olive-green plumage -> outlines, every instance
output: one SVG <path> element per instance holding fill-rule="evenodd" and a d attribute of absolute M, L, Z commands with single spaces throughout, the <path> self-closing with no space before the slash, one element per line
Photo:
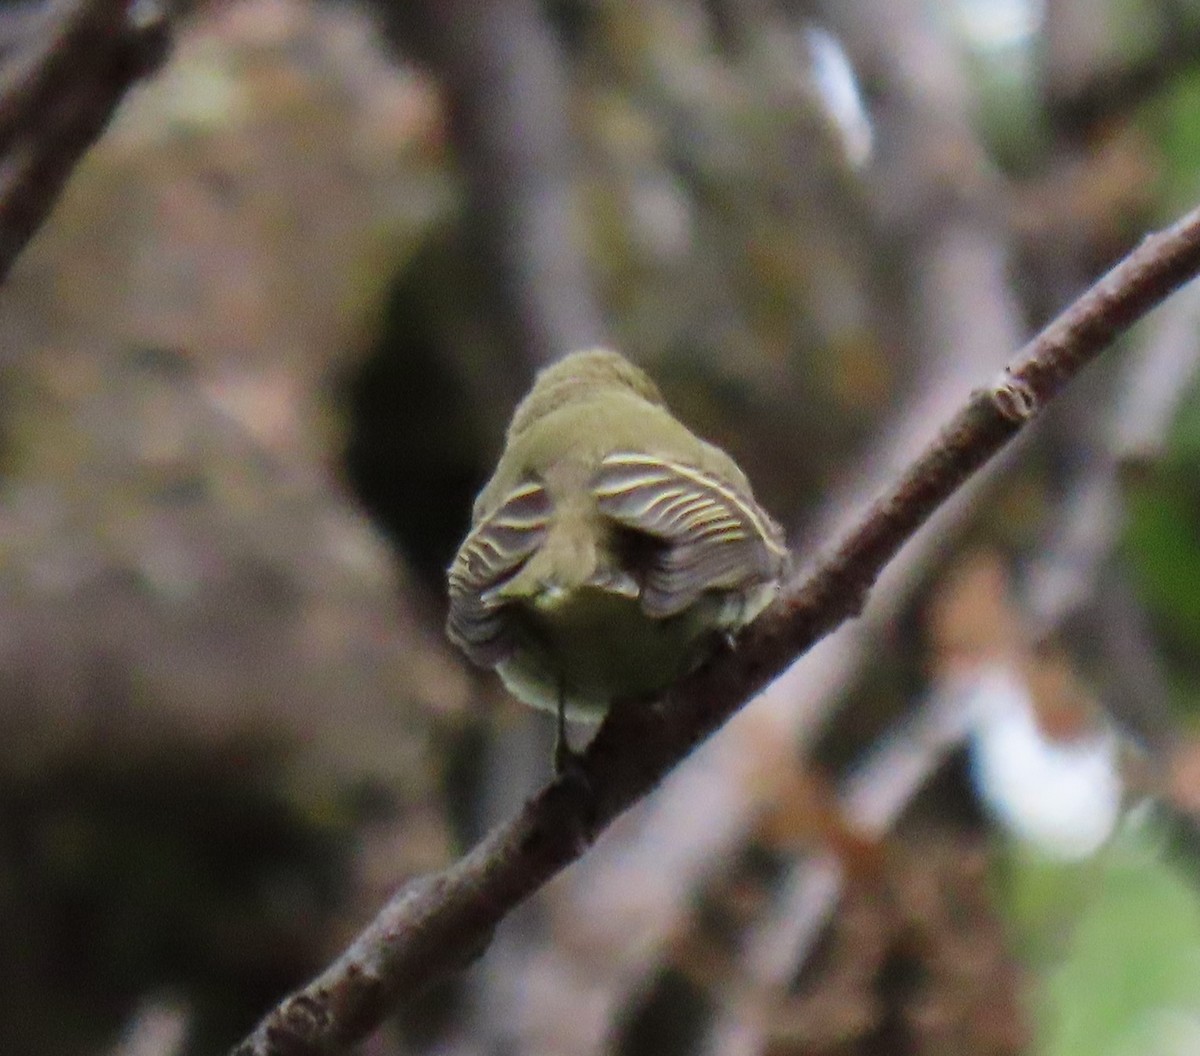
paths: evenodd
<path fill-rule="evenodd" d="M 612 701 L 661 691 L 702 660 L 717 633 L 736 631 L 772 599 L 786 559 L 781 530 L 755 502 L 746 476 L 724 452 L 696 437 L 671 415 L 650 378 L 614 352 L 595 350 L 570 355 L 543 371 L 515 412 L 497 468 L 475 503 L 471 530 L 449 570 L 449 635 L 475 663 L 496 669 L 509 690 L 528 704 L 585 718 L 599 718 Z"/>

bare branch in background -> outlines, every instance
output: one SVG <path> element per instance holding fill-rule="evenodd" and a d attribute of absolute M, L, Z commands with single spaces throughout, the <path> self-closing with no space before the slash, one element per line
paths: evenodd
<path fill-rule="evenodd" d="M 1170 740 L 1162 727 L 1166 695 L 1163 672 L 1156 660 L 1144 618 L 1130 594 L 1103 574 L 1119 535 L 1121 516 L 1117 461 L 1131 405 L 1146 413 L 1152 406 L 1159 418 L 1131 423 L 1154 437 L 1165 431 L 1176 405 L 1166 398 L 1141 401 L 1134 395 L 1160 358 L 1177 367 L 1184 358 L 1175 340 L 1183 336 L 1178 320 L 1194 314 L 1196 289 L 1189 287 L 1154 316 L 1144 349 L 1123 370 L 1110 423 L 1093 423 L 1113 441 L 1091 454 L 1062 504 L 1049 545 L 1029 572 L 1023 608 L 1034 640 L 1054 635 L 1087 604 L 1098 604 L 1107 651 L 1138 686 L 1143 721 L 1136 726 L 1164 761 Z M 799 860 L 789 871 L 774 907 L 758 919 L 743 944 L 735 977 L 744 985 L 720 1004 L 722 1011 L 709 1036 L 707 1051 L 725 1056 L 762 1051 L 766 1026 L 761 1012 L 771 995 L 782 993 L 801 970 L 842 896 L 842 869 L 835 856 L 826 854 Z M 913 716 L 876 748 L 845 782 L 841 797 L 845 819 L 868 836 L 881 836 L 895 825 L 913 798 L 966 738 L 971 724 L 958 687 L 945 683 L 930 694 Z M 1185 346 L 1198 358 L 1193 335 Z M 1178 383 L 1180 370 L 1173 369 L 1171 378 Z"/>
<path fill-rule="evenodd" d="M 1179 0 L 1160 0 L 1153 15 L 1159 23 L 1156 43 L 1136 58 L 1125 60 L 1111 53 L 1114 45 L 1108 20 L 1098 16 L 1093 0 L 1048 0 L 1045 17 L 1046 60 L 1044 64 L 1047 115 L 1057 136 L 1080 141 L 1120 116 L 1128 114 L 1167 87 L 1176 78 L 1200 66 L 1200 20 Z"/>
<path fill-rule="evenodd" d="M 722 1012 L 707 1041 L 706 1051 L 716 1056 L 739 1056 L 763 1052 L 765 1023 L 759 1014 L 763 998 L 783 992 L 803 965 L 838 904 L 842 890 L 842 866 L 833 854 L 822 854 L 799 861 L 788 874 L 772 908 L 758 920 L 743 946 L 735 974 L 740 990 L 721 1003 Z M 895 824 L 913 797 L 968 735 L 969 717 L 959 694 L 950 686 L 932 694 L 905 725 L 883 740 L 845 782 L 840 796 L 845 821 L 870 838 L 884 835 Z"/>
<path fill-rule="evenodd" d="M 605 332 L 578 235 L 579 218 L 574 195 L 576 148 L 567 128 L 568 86 L 557 44 L 539 7 L 533 0 L 508 0 L 480 5 L 469 0 L 428 0 L 418 9 L 425 33 L 448 94 L 451 127 L 469 183 L 471 238 L 484 250 L 486 267 L 497 269 L 496 284 L 506 301 L 503 318 L 514 327 L 513 343 L 533 368 L 574 349 L 602 343 Z"/>
<path fill-rule="evenodd" d="M 994 382 L 976 391 L 930 446 L 891 484 L 811 572 L 787 583 L 779 598 L 741 637 L 737 646 L 679 683 L 656 708 L 614 708 L 581 759 L 582 778 L 556 779 L 454 866 L 408 885 L 324 974 L 277 1006 L 234 1051 L 239 1056 L 301 1056 L 340 1051 L 370 1033 L 399 1001 L 475 960 L 504 916 L 570 862 L 581 856 L 604 828 L 656 785 L 666 773 L 801 654 L 842 623 L 860 613 L 881 571 L 931 515 L 1029 422 L 1117 336 L 1200 271 L 1200 210 L 1194 210 L 1172 227 L 1151 236 L 1032 340 Z"/>
<path fill-rule="evenodd" d="M 141 0 L 132 6 L 128 0 L 63 0 L 52 13 L 47 29 L 9 57 L 7 70 L 0 70 L 0 283 L 6 278 L 15 259 L 50 212 L 75 165 L 106 126 L 127 89 L 158 67 L 166 54 L 169 30 L 165 9 L 154 0 Z"/>
<path fill-rule="evenodd" d="M 147 998 L 140 1004 L 122 1032 L 120 1039 L 108 1056 L 176 1056 L 184 1050 L 188 1037 L 191 1013 L 185 1005 L 168 999 Z"/>
<path fill-rule="evenodd" d="M 1170 301 L 1148 326 L 1145 338 L 1134 355 L 1133 365 L 1120 389 L 1120 401 L 1111 445 L 1122 466 L 1145 465 L 1160 458 L 1177 411 L 1193 385 L 1200 379 L 1200 291 L 1188 288 Z"/>
<path fill-rule="evenodd" d="M 1105 694 L 1105 707 L 1118 722 L 1154 753 L 1165 757 L 1176 737 L 1166 677 L 1145 614 L 1121 576 L 1105 570 L 1121 536 L 1125 515 L 1120 490 L 1118 452 L 1111 447 L 1092 450 L 1065 496 L 1050 539 L 1030 569 L 1024 601 L 1034 637 L 1042 640 L 1061 635 L 1071 638 L 1072 624 L 1082 620 L 1084 638 L 1101 646 L 1111 679 Z M 1141 372 L 1135 368 L 1126 374 L 1135 377 Z"/>
<path fill-rule="evenodd" d="M 715 861 L 726 860 L 752 829 L 757 811 L 778 795 L 796 763 L 876 653 L 880 638 L 977 507 L 982 474 L 937 516 L 936 528 L 919 536 L 889 568 L 863 618 L 839 629 L 779 679 L 715 741 L 674 772 L 658 793 L 611 833 L 601 854 L 590 856 L 546 893 L 556 927 L 522 973 L 521 1004 L 492 1029 L 516 1033 L 521 1051 L 584 1055 L 608 1051 L 611 1030 L 629 1000 L 647 984 Z M 969 123 L 959 71 L 946 42 L 931 56 L 928 35 L 907 31 L 921 20 L 889 7 L 890 17 L 849 27 L 856 57 L 865 51 L 867 64 L 879 65 L 885 105 L 896 113 L 890 147 L 880 159 L 875 191 L 878 211 L 905 242 L 917 364 L 909 395 L 858 465 L 838 475 L 848 484 L 833 493 L 813 522 L 795 534 L 808 551 L 841 534 L 868 501 L 931 440 L 937 424 L 950 416 L 978 378 L 998 368 L 1022 335 L 1006 272 L 1008 243 L 988 204 L 1004 189 L 989 171 Z M 931 144 L 927 151 L 893 149 L 910 141 Z M 989 484 L 998 478 L 996 462 L 985 474 Z M 948 205 L 947 188 L 963 188 Z M 843 12 L 835 12 L 834 29 L 841 29 Z"/>

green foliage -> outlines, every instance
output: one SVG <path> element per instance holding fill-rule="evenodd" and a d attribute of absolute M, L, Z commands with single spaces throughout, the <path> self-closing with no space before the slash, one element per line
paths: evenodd
<path fill-rule="evenodd" d="M 1200 892 L 1187 870 L 1164 853 L 1165 838 L 1157 825 L 1138 825 L 1121 833 L 1113 845 L 1091 862 L 1066 867 L 1015 855 L 1010 861 L 1009 908 L 1026 953 L 1037 966 L 1032 985 L 1038 1029 L 1037 1056 L 1160 1056 L 1181 1051 L 1181 1032 L 1200 1027 Z"/>
<path fill-rule="evenodd" d="M 1181 686 L 1194 685 L 1194 674 L 1200 670 L 1200 534 L 1200 388 L 1196 388 L 1174 422 L 1165 457 L 1151 473 L 1131 487 L 1127 495 L 1128 523 L 1125 540 L 1125 552 L 1143 597 L 1163 638 L 1166 653 Z"/>
<path fill-rule="evenodd" d="M 1200 648 L 1200 595 L 1194 587 L 1200 580 L 1200 521 L 1197 517 L 1200 498 L 1200 480 L 1189 480 L 1182 474 L 1163 475 L 1151 485 L 1140 487 L 1130 496 L 1130 526 L 1127 542 L 1130 559 L 1137 571 L 1145 597 L 1167 633 L 1179 644 Z"/>

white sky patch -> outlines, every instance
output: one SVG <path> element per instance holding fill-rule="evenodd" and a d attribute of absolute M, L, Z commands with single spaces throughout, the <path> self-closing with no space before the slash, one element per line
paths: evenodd
<path fill-rule="evenodd" d="M 981 52 L 995 52 L 1027 46 L 1042 26 L 1044 15 L 1044 0 L 957 0 L 958 18 L 961 29 L 970 46 Z"/>
<path fill-rule="evenodd" d="M 870 158 L 873 146 L 873 130 L 854 70 L 841 44 L 833 34 L 819 26 L 809 25 L 804 28 L 804 41 L 810 55 L 812 80 L 822 103 L 841 136 L 844 152 L 849 163 L 856 168 L 863 166 Z"/>
<path fill-rule="evenodd" d="M 979 671 L 969 692 L 969 707 L 974 720 L 970 751 L 973 774 L 982 799 L 991 814 L 1014 836 L 1052 858 L 1067 861 L 1081 860 L 1091 856 L 1110 838 L 1120 819 L 1123 785 L 1119 770 L 1118 745 L 1115 733 L 1105 726 L 1069 742 L 1053 741 L 1039 728 L 1028 689 L 1016 672 L 997 664 Z"/>
<path fill-rule="evenodd" d="M 1193 1056 L 1200 1051 L 1200 1014 L 1197 1010 L 1166 1007 L 1154 1010 L 1142 1018 L 1128 1034 L 1120 1040 L 1113 1050 L 1113 1056 Z"/>

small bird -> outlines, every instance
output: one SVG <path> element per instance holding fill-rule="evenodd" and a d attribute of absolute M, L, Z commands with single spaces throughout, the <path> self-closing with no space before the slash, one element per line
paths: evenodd
<path fill-rule="evenodd" d="M 472 526 L 448 571 L 449 595 L 448 635 L 477 665 L 496 669 L 506 687 L 523 702 L 558 714 L 555 766 L 561 772 L 573 757 L 565 735 L 565 718 L 598 721 L 614 702 L 653 696 L 702 662 L 717 639 L 732 635 L 759 614 L 774 597 L 788 559 L 781 529 L 754 500 L 748 480 L 728 454 L 695 436 L 670 413 L 651 378 L 614 351 L 595 349 L 571 354 L 543 370 L 514 413 L 498 465 L 474 504 Z"/>

